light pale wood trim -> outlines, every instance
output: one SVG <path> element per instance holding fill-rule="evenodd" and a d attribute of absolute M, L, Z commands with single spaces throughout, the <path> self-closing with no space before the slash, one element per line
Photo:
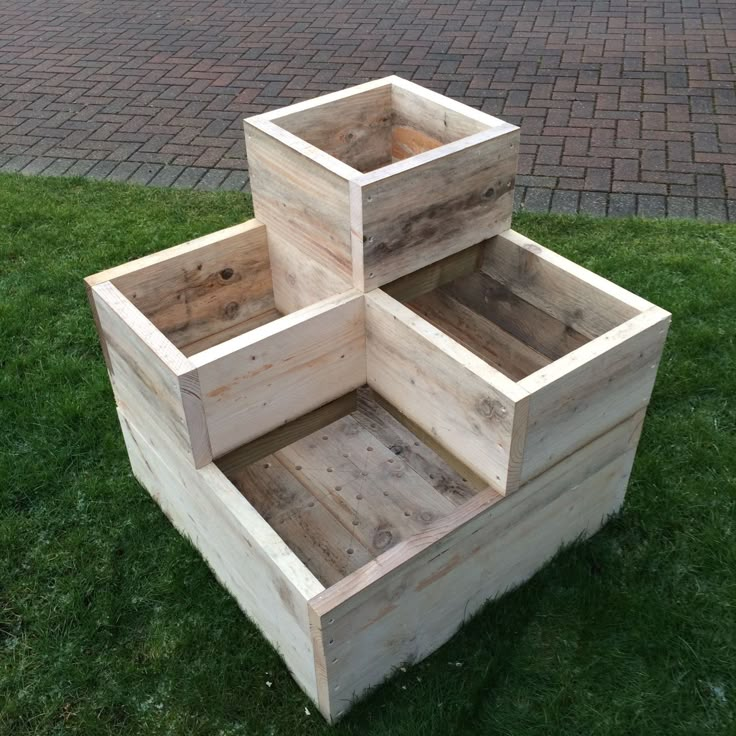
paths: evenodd
<path fill-rule="evenodd" d="M 412 94 L 425 99 L 438 106 L 474 120 L 490 128 L 503 128 L 510 125 L 506 121 L 483 112 L 477 109 L 435 92 L 422 86 L 398 76 L 389 77 L 393 86 L 401 88 Z"/>
<path fill-rule="evenodd" d="M 105 304 L 135 334 L 136 338 L 148 348 L 153 356 L 163 363 L 165 367 L 177 376 L 190 372 L 194 367 L 179 349 L 174 346 L 155 326 L 155 325 L 124 296 L 113 283 L 106 281 L 91 288 L 95 298 Z"/>
<path fill-rule="evenodd" d="M 440 287 L 460 277 L 468 275 L 478 269 L 483 255 L 485 241 L 453 254 L 388 283 L 382 286 L 382 290 L 394 298 L 402 302 L 410 301 L 416 297 Z"/>
<path fill-rule="evenodd" d="M 309 625 L 307 601 L 325 588 L 278 536 L 245 498 L 212 462 L 196 471 L 164 437 L 153 429 L 143 434 L 122 411 L 117 410 L 134 474 L 181 533 L 195 545 L 218 579 L 281 655 L 298 683 L 309 697 L 318 699 L 314 654 Z"/>
<path fill-rule="evenodd" d="M 505 126 L 477 133 L 420 153 L 366 173 L 359 173 L 353 180 L 359 187 L 364 187 L 385 181 L 399 175 L 451 155 L 474 147 L 505 135 L 510 135 L 518 131 L 517 127 L 510 124 L 504 124 Z"/>
<path fill-rule="evenodd" d="M 331 719 L 340 718 L 353 700 L 386 678 L 398 665 L 421 659 L 443 644 L 485 602 L 521 584 L 532 575 L 563 545 L 593 533 L 623 502 L 643 412 L 588 445 L 506 499 L 482 492 L 432 528 L 403 542 L 309 601 L 315 655 L 323 647 L 323 666 L 317 668 L 318 687 Z M 360 669 L 350 665 L 360 660 Z"/>
<path fill-rule="evenodd" d="M 349 290 L 338 295 L 324 299 L 312 305 L 283 316 L 242 335 L 240 335 L 189 357 L 192 364 L 199 368 L 210 365 L 243 349 L 253 345 L 267 338 L 275 337 L 287 330 L 296 327 L 312 318 L 331 311 L 335 308 L 351 302 L 356 299 L 362 298 L 363 294 L 355 290 Z"/>
<path fill-rule="evenodd" d="M 258 117 L 245 119 L 245 129 L 247 138 L 249 125 L 297 152 L 336 175 L 348 181 L 353 180 L 361 176 L 361 172 L 321 149 L 268 120 L 264 120 Z"/>
<path fill-rule="evenodd" d="M 100 335 L 107 346 L 111 377 L 117 400 L 134 412 L 136 420 L 167 422 L 170 430 L 188 451 L 195 466 L 199 467 L 212 459 L 209 436 L 204 418 L 198 374 L 195 366 L 108 280 L 91 288 L 92 297 L 100 314 Z M 113 368 L 117 361 L 135 377 L 136 385 L 127 385 L 126 378 Z M 149 399 L 158 403 L 149 406 L 140 391 L 150 391 Z"/>
<path fill-rule="evenodd" d="M 515 473 L 511 466 L 512 432 L 516 404 L 528 395 L 511 380 L 415 313 L 380 290 L 366 293 L 367 374 L 368 384 L 404 414 L 488 483 L 503 492 L 513 491 Z"/>
<path fill-rule="evenodd" d="M 275 452 L 325 426 L 355 411 L 357 404 L 356 390 L 351 392 L 332 401 L 234 450 L 218 459 L 216 464 L 228 477 L 251 464 Z"/>
<path fill-rule="evenodd" d="M 615 425 L 625 417 L 646 407 L 650 398 L 669 323 L 669 313 L 654 307 L 554 362 L 521 381 L 519 385 L 530 391 L 528 427 L 521 474 L 522 483 L 539 475 L 565 455 L 588 442 L 591 436 L 595 436 Z"/>
<path fill-rule="evenodd" d="M 351 291 L 286 316 L 191 357 L 198 370 L 213 456 L 218 457 L 364 384 L 366 367 L 363 294 Z"/>
<path fill-rule="evenodd" d="M 250 121 L 255 120 L 276 121 L 280 118 L 317 107 L 327 105 L 345 98 L 359 95 L 367 91 L 390 85 L 398 78 L 394 76 L 388 76 L 383 78 L 352 86 L 348 88 L 316 97 L 281 108 L 266 112 L 246 119 Z"/>
<path fill-rule="evenodd" d="M 395 320 L 405 325 L 413 332 L 420 336 L 440 353 L 449 357 L 464 369 L 469 371 L 493 387 L 505 398 L 512 402 L 520 401 L 528 395 L 528 390 L 520 388 L 518 384 L 490 365 L 397 300 L 387 294 L 380 288 L 366 294 L 366 303 L 379 309 Z M 380 395 L 380 388 L 376 388 Z"/>
<path fill-rule="evenodd" d="M 107 281 L 113 281 L 150 267 L 161 265 L 168 261 L 193 252 L 215 246 L 222 241 L 245 235 L 251 236 L 260 231 L 265 239 L 265 226 L 254 218 L 243 223 L 211 233 L 175 246 L 144 256 L 140 258 L 103 271 L 85 278 L 85 282 L 90 288 Z"/>
<path fill-rule="evenodd" d="M 661 336 L 666 335 L 671 317 L 670 313 L 656 306 L 652 306 L 640 314 L 628 320 L 619 326 L 585 344 L 543 367 L 520 381 L 518 385 L 531 394 L 543 389 L 556 381 L 590 365 L 591 361 L 606 355 L 610 351 L 620 346 L 624 346 L 631 338 L 653 327 L 659 327 L 658 331 Z M 656 362 L 652 367 L 656 369 Z"/>
<path fill-rule="evenodd" d="M 504 285 L 517 295 L 589 338 L 595 338 L 619 324 L 652 307 L 652 304 L 641 298 L 512 230 L 507 230 L 489 241 L 486 247 L 482 268 L 487 274 Z"/>

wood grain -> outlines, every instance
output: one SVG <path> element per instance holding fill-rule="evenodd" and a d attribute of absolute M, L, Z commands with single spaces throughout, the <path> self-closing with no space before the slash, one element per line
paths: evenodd
<path fill-rule="evenodd" d="M 111 380 L 117 403 L 142 430 L 158 426 L 198 468 L 212 459 L 207 429 L 204 419 L 199 381 L 195 366 L 172 344 L 159 331 L 111 282 L 105 281 L 91 288 L 102 336 L 106 346 Z"/>
<path fill-rule="evenodd" d="M 515 489 L 517 467 L 521 460 L 520 447 L 515 443 L 524 439 L 515 423 L 524 416 L 515 409 L 528 395 L 508 378 L 383 292 L 377 290 L 366 295 L 367 374 L 369 385 L 420 426 L 488 483 L 504 492 Z"/>
<path fill-rule="evenodd" d="M 452 297 L 443 288 L 415 298 L 407 304 L 411 309 L 475 354 L 513 380 L 518 381 L 549 363 L 550 359 L 535 350 L 508 332 Z"/>
<path fill-rule="evenodd" d="M 314 495 L 274 456 L 266 456 L 258 462 L 236 472 L 230 479 L 305 565 L 323 585 L 330 586 L 356 570 L 374 557 L 355 537 L 354 533 L 338 521 L 331 511 Z"/>
<path fill-rule="evenodd" d="M 212 463 L 195 470 L 155 427 L 145 433 L 134 426 L 122 410 L 118 412 L 134 474 L 177 528 L 198 550 L 220 582 L 281 655 L 295 679 L 309 697 L 317 699 L 313 646 L 310 637 L 306 601 L 325 588 L 269 526 L 247 500 Z"/>
<path fill-rule="evenodd" d="M 518 147 L 518 129 L 510 125 L 497 131 L 483 132 L 423 153 L 351 181 L 353 211 L 352 226 L 354 250 L 362 250 L 363 288 L 368 289 L 387 283 L 451 254 L 462 250 L 507 229 L 510 224 Z"/>
<path fill-rule="evenodd" d="M 254 219 L 245 223 L 219 231 L 111 270 L 100 275 L 109 280 L 173 343 L 188 355 L 187 345 L 207 340 L 219 333 L 223 339 L 240 325 L 274 311 L 274 302 L 265 226 Z"/>
<path fill-rule="evenodd" d="M 198 370 L 213 457 L 218 457 L 352 390 L 365 383 L 365 348 L 363 295 L 355 291 L 329 299 L 270 323 L 221 345 L 191 357 Z"/>
<path fill-rule="evenodd" d="M 282 313 L 287 314 L 326 298 L 344 292 L 352 287 L 352 263 L 348 180 L 306 153 L 313 147 L 274 125 L 254 118 L 245 121 L 245 134 L 255 216 L 268 227 L 268 240 L 275 304 Z"/>
<path fill-rule="evenodd" d="M 650 398 L 671 315 L 657 307 L 653 307 L 521 381 L 520 386 L 530 392 L 528 430 L 521 473 L 522 480 L 533 478 L 568 454 L 647 405 Z"/>
<path fill-rule="evenodd" d="M 349 707 L 351 700 L 382 681 L 397 665 L 422 659 L 447 640 L 465 620 L 489 600 L 524 582 L 565 544 L 591 534 L 622 504 L 641 422 L 640 415 L 611 435 L 599 438 L 591 448 L 581 450 L 507 499 L 492 493 L 480 494 L 429 530 L 402 543 L 310 601 L 312 624 L 318 664 L 318 684 L 323 708 L 336 720 Z"/>
<path fill-rule="evenodd" d="M 455 505 L 460 505 L 474 496 L 478 489 L 472 477 L 465 477 L 451 466 L 429 446 L 419 438 L 376 400 L 375 393 L 366 387 L 357 391 L 358 403 L 357 410 L 352 414 L 356 421 L 367 430 L 429 484 Z"/>
<path fill-rule="evenodd" d="M 511 230 L 501 234 L 486 246 L 482 270 L 501 283 L 517 295 L 589 339 L 597 337 L 651 307 L 650 303 Z"/>
<path fill-rule="evenodd" d="M 559 358 L 586 343 L 589 339 L 569 326 L 551 316 L 518 296 L 511 290 L 482 271 L 478 271 L 447 284 L 444 290 L 455 299 L 513 335 L 531 348 L 552 360 Z"/>
<path fill-rule="evenodd" d="M 408 536 L 428 526 L 434 521 L 452 511 L 454 505 L 430 485 L 406 463 L 367 431 L 353 417 L 345 417 L 273 454 L 331 511 L 374 557 Z"/>

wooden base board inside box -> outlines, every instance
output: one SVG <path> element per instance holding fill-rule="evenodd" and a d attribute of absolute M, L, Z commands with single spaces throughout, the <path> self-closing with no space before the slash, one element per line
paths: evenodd
<path fill-rule="evenodd" d="M 399 429 L 369 401 L 353 413 L 289 445 L 265 462 L 261 459 L 232 473 L 233 483 L 214 462 L 196 470 L 162 432 L 144 434 L 118 410 L 134 473 L 182 534 L 196 546 L 218 578 L 282 656 L 296 680 L 330 722 L 342 717 L 357 698 L 389 676 L 398 665 L 422 659 L 444 643 L 484 602 L 525 581 L 563 545 L 595 532 L 622 503 L 644 415 L 641 410 L 505 498 L 491 489 L 466 491 L 462 479 L 422 444 L 415 446 L 408 428 Z M 328 490 L 326 463 L 352 452 L 352 446 L 335 441 L 337 435 L 383 447 L 393 431 L 399 431 L 398 443 L 417 449 L 418 455 L 408 458 L 404 475 L 385 485 L 391 466 L 389 456 L 345 471 L 342 491 Z M 378 509 L 361 506 L 356 496 L 382 494 L 384 488 L 392 488 L 391 501 Z M 430 518 L 422 519 L 416 500 L 400 491 L 424 489 L 423 499 L 435 498 Z M 416 478 L 434 467 L 448 482 L 437 487 Z M 398 534 L 382 552 L 381 531 Z M 359 522 L 360 532 L 351 530 L 353 519 Z"/>

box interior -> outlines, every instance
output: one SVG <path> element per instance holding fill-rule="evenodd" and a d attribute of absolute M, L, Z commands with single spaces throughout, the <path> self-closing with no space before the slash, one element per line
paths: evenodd
<path fill-rule="evenodd" d="M 185 355 L 190 356 L 283 316 L 275 304 L 268 252 L 265 246 L 260 250 L 223 247 L 216 243 L 199 249 L 195 254 L 187 253 L 168 260 L 163 269 L 158 265 L 143 268 L 112 280 L 113 284 Z"/>
<path fill-rule="evenodd" d="M 287 432 L 282 446 L 259 443 L 262 452 L 253 453 L 247 445 L 216 461 L 217 465 L 322 583 L 328 587 L 408 537 L 425 529 L 475 495 L 484 486 L 458 463 L 440 455 L 403 423 L 398 412 L 365 385 L 349 396 L 339 417 L 327 416 L 324 425 L 303 435 L 299 430 Z"/>
<path fill-rule="evenodd" d="M 575 319 L 564 321 L 537 305 L 557 300 L 560 294 L 543 294 L 544 285 L 537 283 L 533 287 L 535 296 L 533 304 L 524 284 L 505 284 L 485 257 L 492 240 L 450 257 L 445 262 L 429 266 L 425 275 L 417 273 L 382 287 L 391 295 L 512 380 L 519 381 L 583 345 L 599 335 L 582 332 L 574 326 Z"/>
<path fill-rule="evenodd" d="M 483 123 L 420 94 L 394 84 L 386 85 L 279 117 L 275 122 L 281 127 L 359 171 L 365 173 L 488 129 Z"/>

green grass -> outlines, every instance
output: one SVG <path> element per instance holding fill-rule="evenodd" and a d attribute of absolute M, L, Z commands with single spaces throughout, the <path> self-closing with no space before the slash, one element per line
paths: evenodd
<path fill-rule="evenodd" d="M 487 607 L 434 656 L 390 680 L 333 730 L 327 727 L 291 679 L 280 660 L 131 476 L 81 278 L 89 273 L 242 220 L 251 214 L 243 195 L 154 190 L 74 180 L 24 178 L 0 176 L 0 634 L 0 735 L 38 734 L 442 734 L 735 734 L 736 718 L 736 226 L 681 222 L 653 222 L 522 215 L 515 220 L 516 228 L 673 312 L 673 322 L 624 511 L 591 541 L 564 551 L 528 584 Z"/>

